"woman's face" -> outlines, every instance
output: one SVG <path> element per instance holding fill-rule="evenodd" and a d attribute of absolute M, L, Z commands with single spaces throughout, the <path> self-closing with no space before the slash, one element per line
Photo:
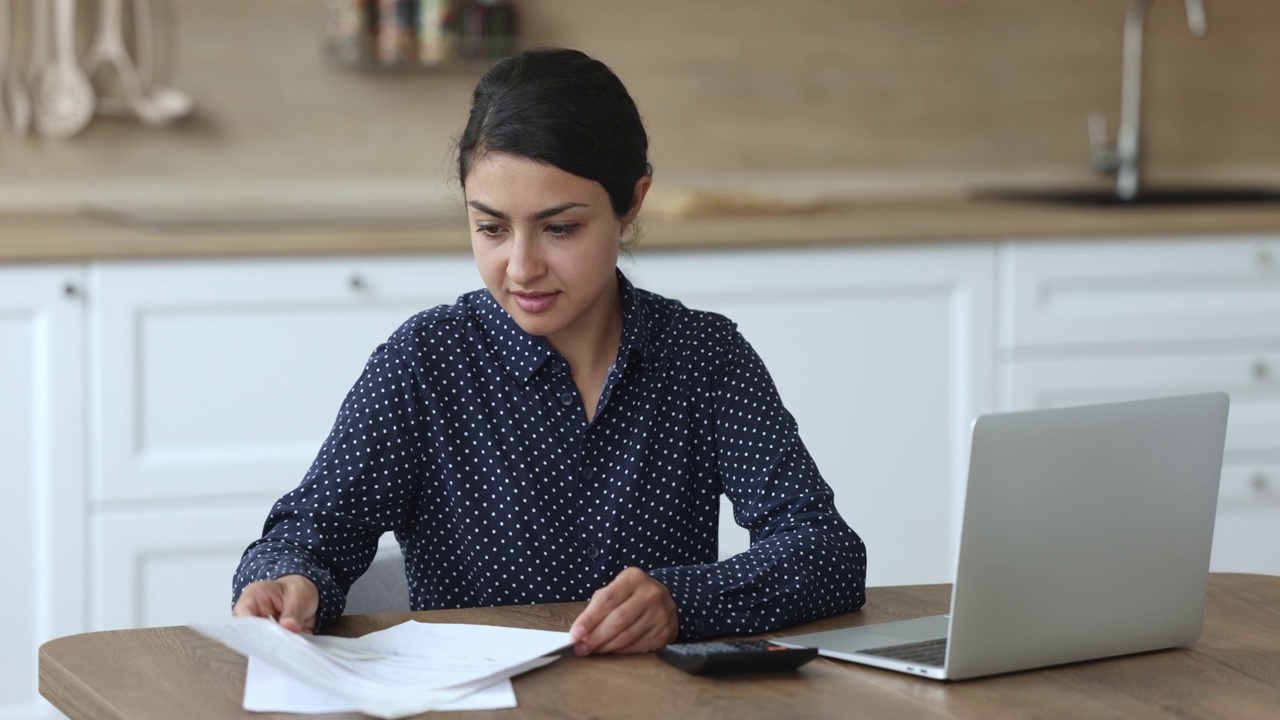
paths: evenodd
<path fill-rule="evenodd" d="M 614 213 L 607 193 L 599 183 L 526 158 L 501 154 L 486 154 L 476 158 L 464 183 L 473 252 L 488 291 L 525 332 L 544 337 L 564 355 L 588 349 L 589 344 L 609 341 L 605 334 L 619 314 L 620 303 L 615 272 L 621 235 L 634 213 L 620 220 Z M 636 188 L 641 199 L 648 186 L 649 178 L 643 178 Z"/>

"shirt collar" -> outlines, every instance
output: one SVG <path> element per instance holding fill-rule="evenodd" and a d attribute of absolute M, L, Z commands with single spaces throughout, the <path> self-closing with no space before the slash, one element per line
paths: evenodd
<path fill-rule="evenodd" d="M 557 353 L 545 338 L 526 333 L 497 302 L 487 289 L 474 292 L 476 313 L 485 335 L 489 338 L 491 347 L 511 377 L 524 384 Z M 631 357 L 643 358 L 647 354 L 649 330 L 646 310 L 641 292 L 636 290 L 620 270 L 616 269 L 623 312 L 623 330 L 617 359 L 614 364 L 619 373 L 623 371 Z"/>
<path fill-rule="evenodd" d="M 643 293 L 635 288 L 619 269 L 617 273 L 621 296 L 623 315 L 623 331 L 617 359 L 615 365 L 619 374 L 625 370 L 630 358 L 634 357 L 641 362 L 649 353 L 649 314 Z"/>

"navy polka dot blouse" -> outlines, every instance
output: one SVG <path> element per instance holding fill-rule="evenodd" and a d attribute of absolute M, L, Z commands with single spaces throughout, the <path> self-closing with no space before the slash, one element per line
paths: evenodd
<path fill-rule="evenodd" d="M 635 288 L 619 273 L 625 323 L 619 352 L 602 390 L 595 419 L 588 422 L 568 365 L 544 339 L 524 333 L 484 289 L 412 317 L 376 350 L 342 406 L 334 426 L 301 485 L 275 503 L 261 537 L 247 548 L 234 578 L 234 598 L 251 582 L 299 572 L 320 588 L 320 623 L 341 615 L 347 589 L 370 565 L 381 533 L 394 531 L 405 557 L 411 607 L 418 610 L 586 600 L 627 566 L 639 566 L 666 586 L 677 604 L 681 640 L 766 631 L 858 608 L 864 603 L 865 549 L 834 507 L 832 491 L 821 477 L 761 360 L 729 320 Z M 733 503 L 735 520 L 751 532 L 749 550 L 717 562 L 719 496 L 723 492 Z"/>

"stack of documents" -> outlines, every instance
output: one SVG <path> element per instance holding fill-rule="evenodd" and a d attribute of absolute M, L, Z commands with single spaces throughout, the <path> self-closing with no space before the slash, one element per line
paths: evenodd
<path fill-rule="evenodd" d="M 307 712 L 359 711 L 380 718 L 401 718 L 434 709 L 490 708 L 515 706 L 508 678 L 556 660 L 554 653 L 572 644 L 567 633 L 477 625 L 433 624 L 410 621 L 354 639 L 290 633 L 271 620 L 260 618 L 236 618 L 224 622 L 191 624 L 191 628 L 251 658 L 246 683 L 245 709 L 254 711 Z"/>

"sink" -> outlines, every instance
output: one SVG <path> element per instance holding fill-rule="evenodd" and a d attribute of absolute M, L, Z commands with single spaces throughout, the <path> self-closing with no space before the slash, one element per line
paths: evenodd
<path fill-rule="evenodd" d="M 989 189 L 976 191 L 973 196 L 980 199 L 1091 207 L 1212 206 L 1228 206 L 1280 204 L 1280 188 L 1252 186 L 1220 187 L 1159 186 L 1140 190 L 1134 199 L 1121 200 L 1113 189 L 1073 188 L 1045 189 Z"/>

